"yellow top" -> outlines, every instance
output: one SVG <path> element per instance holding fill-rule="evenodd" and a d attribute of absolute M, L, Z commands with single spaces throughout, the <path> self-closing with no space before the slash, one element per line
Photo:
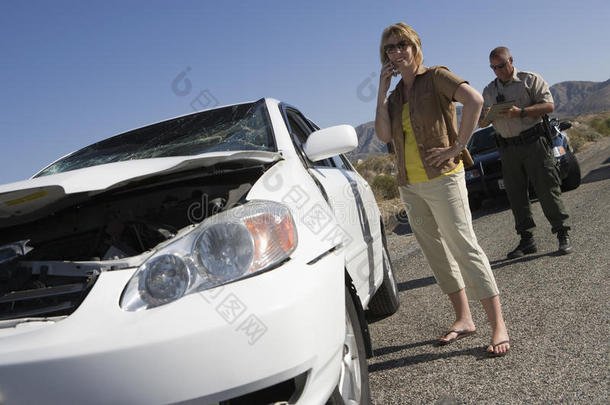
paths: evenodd
<path fill-rule="evenodd" d="M 402 117 L 402 127 L 405 137 L 405 166 L 409 183 L 417 183 L 429 181 L 434 179 L 428 179 L 418 148 L 417 142 L 411 124 L 409 108 L 409 103 L 405 103 L 403 106 Z M 452 170 L 439 176 L 438 177 L 454 174 L 463 168 L 463 163 L 461 160 L 458 165 Z"/>

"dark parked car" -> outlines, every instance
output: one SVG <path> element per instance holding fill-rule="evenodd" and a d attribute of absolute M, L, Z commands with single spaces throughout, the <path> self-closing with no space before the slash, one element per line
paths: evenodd
<path fill-rule="evenodd" d="M 478 209 L 485 198 L 491 197 L 505 192 L 502 170 L 502 165 L 495 139 L 497 134 L 492 125 L 475 131 L 467 146 L 474 160 L 474 165 L 466 170 L 466 179 L 471 209 Z M 555 119 L 551 119 L 550 126 L 552 131 L 553 153 L 559 164 L 562 191 L 567 191 L 575 189 L 580 185 L 581 177 L 580 168 L 567 135 L 564 131 L 572 126 L 569 122 L 559 122 Z M 530 196 L 534 198 L 535 194 L 530 186 Z"/>

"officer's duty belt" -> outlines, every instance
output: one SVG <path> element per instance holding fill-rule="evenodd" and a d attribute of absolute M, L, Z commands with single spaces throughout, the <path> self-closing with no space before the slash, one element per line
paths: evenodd
<path fill-rule="evenodd" d="M 544 129 L 543 123 L 539 123 L 526 130 L 521 132 L 518 136 L 509 138 L 505 138 L 499 135 L 496 136 L 496 141 L 499 147 L 504 147 L 518 145 L 530 144 L 536 141 L 537 139 L 545 134 Z"/>

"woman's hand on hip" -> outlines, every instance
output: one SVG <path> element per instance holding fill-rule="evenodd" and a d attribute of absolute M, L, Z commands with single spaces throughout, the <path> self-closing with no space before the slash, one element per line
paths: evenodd
<path fill-rule="evenodd" d="M 427 164 L 431 165 L 435 167 L 441 167 L 445 162 L 458 156 L 462 149 L 457 145 L 453 145 L 453 146 L 428 149 L 426 152 L 427 154 L 425 159 Z"/>

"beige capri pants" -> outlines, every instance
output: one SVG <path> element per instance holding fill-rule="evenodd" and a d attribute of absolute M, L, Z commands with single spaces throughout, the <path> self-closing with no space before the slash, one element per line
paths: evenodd
<path fill-rule="evenodd" d="M 499 292 L 488 259 L 478 243 L 473 228 L 466 186 L 464 169 L 456 173 L 436 178 L 427 182 L 411 183 L 398 188 L 407 212 L 411 228 L 433 272 L 435 279 L 444 293 L 450 294 L 465 288 L 468 298 L 479 300 L 496 296 Z"/>

